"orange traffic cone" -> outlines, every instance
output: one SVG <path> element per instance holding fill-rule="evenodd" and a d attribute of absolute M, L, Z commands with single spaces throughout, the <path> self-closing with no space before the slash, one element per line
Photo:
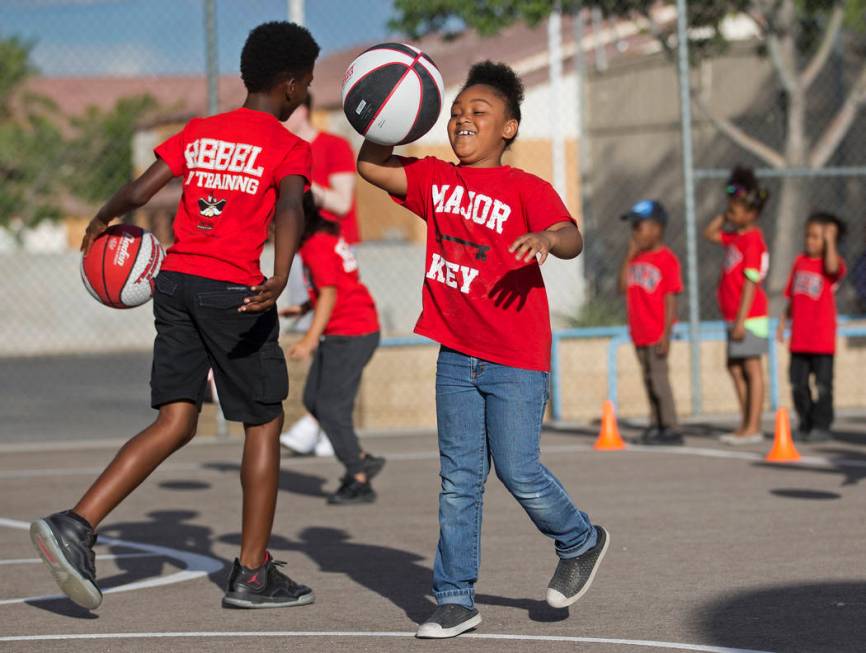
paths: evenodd
<path fill-rule="evenodd" d="M 775 436 L 773 446 L 764 459 L 769 462 L 786 463 L 799 461 L 801 456 L 796 449 L 792 438 L 789 417 L 787 409 L 783 408 L 779 408 L 776 415 L 775 428 Z"/>
<path fill-rule="evenodd" d="M 602 451 L 609 451 L 625 449 L 625 444 L 619 432 L 612 401 L 606 400 L 603 404 L 601 426 L 601 430 L 597 439 L 594 445 L 594 449 Z"/>

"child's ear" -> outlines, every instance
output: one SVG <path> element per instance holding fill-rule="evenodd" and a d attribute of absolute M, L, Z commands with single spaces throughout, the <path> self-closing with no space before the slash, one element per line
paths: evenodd
<path fill-rule="evenodd" d="M 519 125 L 518 121 L 514 119 L 508 119 L 504 125 L 502 135 L 504 139 L 509 140 L 513 139 L 517 134 L 518 129 Z"/>

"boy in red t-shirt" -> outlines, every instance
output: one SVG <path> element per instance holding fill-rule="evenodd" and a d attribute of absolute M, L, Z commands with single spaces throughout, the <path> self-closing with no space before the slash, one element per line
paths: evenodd
<path fill-rule="evenodd" d="M 768 350 L 769 322 L 767 297 L 761 285 L 769 266 L 768 252 L 761 230 L 756 224 L 768 197 L 767 191 L 759 185 L 752 169 L 738 166 L 732 172 L 725 189 L 728 199 L 728 207 L 724 213 L 713 218 L 704 230 L 705 238 L 726 248 L 717 292 L 721 314 L 727 325 L 727 367 L 733 381 L 741 411 L 741 424 L 735 432 L 721 436 L 721 441 L 727 444 L 736 445 L 760 443 L 763 439 L 760 424 L 764 395 L 762 357 Z"/>
<path fill-rule="evenodd" d="M 668 362 L 671 333 L 677 314 L 676 297 L 683 289 L 679 259 L 663 242 L 664 230 L 669 215 L 659 201 L 643 200 L 634 205 L 621 219 L 631 221 L 632 234 L 627 255 L 620 269 L 619 282 L 620 291 L 625 293 L 630 332 L 642 370 L 644 382 L 652 412 L 651 425 L 636 439 L 635 443 L 650 445 L 677 445 L 683 443 L 683 438 L 677 427 L 676 411 L 669 379 Z"/>
<path fill-rule="evenodd" d="M 817 211 L 808 217 L 805 227 L 804 252 L 795 259 L 785 292 L 788 303 L 779 320 L 777 339 L 783 343 L 787 317 L 791 320 L 790 360 L 789 375 L 793 400 L 799 419 L 799 428 L 794 437 L 799 440 L 813 442 L 831 440 L 830 428 L 833 420 L 833 373 L 836 342 L 836 317 L 835 292 L 846 271 L 845 264 L 837 249 L 837 241 L 844 235 L 845 225 L 837 216 Z M 815 379 L 817 398 L 813 399 L 810 384 L 811 376 Z"/>
<path fill-rule="evenodd" d="M 588 588 L 610 542 L 604 528 L 592 525 L 587 515 L 577 509 L 559 482 L 539 461 L 539 439 L 548 391 L 551 345 L 549 308 L 540 267 L 549 255 L 572 259 L 582 250 L 582 238 L 576 224 L 554 188 L 540 178 L 502 163 L 503 153 L 517 136 L 524 86 L 510 67 L 488 61 L 472 66 L 463 88 L 451 106 L 447 132 L 458 165 L 432 157 L 420 159 L 393 156 L 393 148 L 365 141 L 357 158 L 360 175 L 427 222 L 426 274 L 422 292 L 422 312 L 414 331 L 441 343 L 435 383 L 441 482 L 439 506 L 440 536 L 434 567 L 434 594 L 438 607 L 417 631 L 418 638 L 454 637 L 482 621 L 474 605 L 474 587 L 478 576 L 483 492 L 492 457 L 497 475 L 544 535 L 554 539 L 559 563 L 547 591 L 547 602 L 558 609 L 574 603 Z M 406 47 L 406 53 L 420 65 L 426 65 L 426 57 Z"/>
<path fill-rule="evenodd" d="M 328 434 L 336 455 L 346 470 L 339 489 L 328 497 L 329 504 L 372 503 L 376 497 L 369 481 L 384 467 L 385 460 L 362 451 L 353 424 L 353 410 L 363 370 L 379 344 L 379 326 L 375 304 L 368 290 L 360 281 L 357 261 L 345 240 L 341 237 L 339 224 L 325 217 L 315 206 L 313 194 L 308 192 L 304 197 L 305 227 L 300 251 L 310 300 L 302 305 L 288 307 L 280 313 L 285 316 L 298 316 L 313 310 L 313 319 L 305 335 L 290 351 L 290 357 L 301 359 L 314 358 L 308 374 L 303 397 L 305 407 Z"/>
<path fill-rule="evenodd" d="M 160 412 L 154 423 L 127 442 L 74 508 L 36 521 L 30 526 L 33 544 L 66 595 L 88 610 L 100 606 L 102 595 L 96 584 L 93 549 L 96 526 L 168 457 L 194 437 L 209 370 L 213 369 L 222 408 L 227 418 L 244 423 L 245 438 L 241 472 L 243 503 L 241 550 L 229 575 L 223 605 L 244 608 L 283 607 L 313 603 L 313 592 L 283 574 L 266 549 L 271 534 L 279 479 L 279 437 L 288 382 L 284 355 L 278 344 L 278 318 L 274 301 L 284 289 L 303 225 L 302 196 L 310 177 L 310 146 L 280 125 L 305 98 L 320 48 L 305 28 L 284 21 L 260 24 L 250 34 L 241 53 L 241 74 L 248 93 L 243 107 L 227 113 L 191 120 L 182 130 L 155 149 L 157 161 L 108 200 L 88 226 L 81 248 L 85 253 L 113 219 L 143 205 L 175 176 L 182 177 L 183 191 L 174 222 L 174 241 L 155 280 L 154 309 L 156 330 L 151 381 L 151 405 Z M 274 272 L 265 280 L 258 261 L 272 220 L 274 224 Z"/>

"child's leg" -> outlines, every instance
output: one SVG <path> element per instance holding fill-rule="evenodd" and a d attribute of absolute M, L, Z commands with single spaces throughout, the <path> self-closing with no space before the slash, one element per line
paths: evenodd
<path fill-rule="evenodd" d="M 558 557 L 565 559 L 575 558 L 596 545 L 596 532 L 585 513 L 577 509 L 562 485 L 540 461 L 540 433 L 548 392 L 548 373 L 525 370 L 484 362 L 479 377 L 479 388 L 485 395 L 485 409 L 488 443 L 497 475 L 509 491 L 521 505 L 541 532 L 554 540 Z"/>
<path fill-rule="evenodd" d="M 764 383 L 762 359 L 758 356 L 743 359 L 743 364 L 748 391 L 746 404 L 747 408 L 745 430 L 747 434 L 761 433 L 760 419 L 763 407 L 764 393 Z"/>
<path fill-rule="evenodd" d="M 243 490 L 243 515 L 241 552 L 239 558 L 242 565 L 250 569 L 258 568 L 264 561 L 266 548 L 271 535 L 276 504 L 279 478 L 280 458 L 279 436 L 282 428 L 283 418 L 282 414 L 266 423 L 258 425 L 244 424 L 245 438 L 241 471 L 241 483 Z"/>
<path fill-rule="evenodd" d="M 800 433 L 806 434 L 813 428 L 812 417 L 813 405 L 809 380 L 811 367 L 808 354 L 800 354 L 792 352 L 790 357 L 789 378 L 794 406 L 798 416 Z"/>
<path fill-rule="evenodd" d="M 747 430 L 748 416 L 748 390 L 744 368 L 744 363 L 743 359 L 731 359 L 729 358 L 727 362 L 727 368 L 733 382 L 738 402 L 740 407 L 741 423 L 737 431 L 738 434 L 745 434 L 750 432 Z"/>
<path fill-rule="evenodd" d="M 86 519 L 94 528 L 131 492 L 147 478 L 168 456 L 188 442 L 195 434 L 198 416 L 198 406 L 189 402 L 173 402 L 160 407 L 158 416 L 154 423 L 127 442 L 104 471 L 88 490 L 73 509 L 75 513 Z"/>
<path fill-rule="evenodd" d="M 829 431 L 834 418 L 833 397 L 833 378 L 834 356 L 830 354 L 817 354 L 812 356 L 812 370 L 815 375 L 817 390 L 817 397 L 812 409 L 812 423 L 815 430 Z"/>
<path fill-rule="evenodd" d="M 481 362 L 474 358 L 443 348 L 438 359 L 436 381 L 436 403 L 440 460 L 441 488 L 439 498 L 439 514 L 440 534 L 433 572 L 433 592 L 438 604 L 456 603 L 471 609 L 474 605 L 474 586 L 477 579 L 480 560 L 480 540 L 484 486 L 489 470 L 489 461 L 484 410 L 484 399 L 475 383 L 475 376 Z"/>
<path fill-rule="evenodd" d="M 657 404 L 657 424 L 662 429 L 676 428 L 677 422 L 676 410 L 669 376 L 668 357 L 659 355 L 654 348 L 650 348 L 649 353 L 650 381 Z"/>
<path fill-rule="evenodd" d="M 362 482 L 367 480 L 363 470 L 363 453 L 353 423 L 353 410 L 364 367 L 369 361 L 378 345 L 379 333 L 362 336 L 327 336 L 320 344 L 316 360 L 318 381 L 315 395 L 305 393 L 305 401 L 309 401 L 307 407 L 316 417 L 332 443 L 336 456 L 345 467 L 347 474 Z"/>
<path fill-rule="evenodd" d="M 656 393 L 653 383 L 650 356 L 652 355 L 649 346 L 636 347 L 636 354 L 641 367 L 642 377 L 651 413 L 650 418 L 650 425 L 658 428 L 661 424 L 661 416 L 659 398 Z"/>

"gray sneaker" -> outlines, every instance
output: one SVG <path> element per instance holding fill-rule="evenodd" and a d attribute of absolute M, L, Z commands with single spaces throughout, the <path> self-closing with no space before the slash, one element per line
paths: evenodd
<path fill-rule="evenodd" d="M 810 431 L 806 439 L 807 442 L 824 442 L 829 441 L 833 439 L 832 434 L 829 430 L 823 429 L 814 429 Z"/>
<path fill-rule="evenodd" d="M 444 604 L 438 606 L 427 620 L 420 625 L 416 633 L 416 638 L 434 638 L 438 639 L 451 638 L 476 627 L 481 623 L 481 617 L 476 608 L 470 609 L 458 604 Z"/>
<path fill-rule="evenodd" d="M 575 558 L 569 559 L 560 559 L 554 574 L 548 585 L 546 600 L 549 605 L 554 608 L 564 608 L 574 603 L 586 593 L 593 581 L 598 568 L 608 549 L 610 540 L 608 533 L 603 527 L 596 525 L 597 542 L 594 547 Z"/>

